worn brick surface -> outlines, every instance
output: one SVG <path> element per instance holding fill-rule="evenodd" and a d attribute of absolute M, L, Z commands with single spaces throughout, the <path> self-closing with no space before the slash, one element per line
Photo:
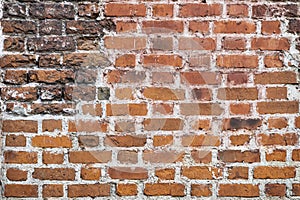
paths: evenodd
<path fill-rule="evenodd" d="M 300 165 L 299 135 L 300 131 L 299 97 L 300 5 L 298 0 L 200 0 L 87 0 L 83 1 L 65 0 L 40 1 L 26 0 L 0 0 L 0 87 L 1 167 L 1 199 L 9 200 L 26 199 L 201 199 L 299 199 L 300 193 L 299 169 Z"/>

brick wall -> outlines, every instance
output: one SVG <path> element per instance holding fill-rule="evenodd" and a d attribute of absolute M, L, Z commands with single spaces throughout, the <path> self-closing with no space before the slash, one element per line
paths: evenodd
<path fill-rule="evenodd" d="M 57 199 L 99 197 L 114 199 L 130 196 L 134 199 L 155 198 L 205 198 L 222 199 L 226 197 L 272 198 L 276 196 L 299 200 L 300 192 L 300 154 L 299 139 L 300 127 L 299 104 L 299 80 L 300 20 L 299 15 L 300 5 L 297 0 L 284 1 L 276 0 L 247 1 L 221 0 L 194 1 L 190 0 L 130 1 L 95 0 L 85 1 L 62 1 L 6 0 L 1 2 L 0 61 L 1 85 L 2 133 L 1 175 L 2 199 L 28 198 L 37 199 L 50 198 Z"/>

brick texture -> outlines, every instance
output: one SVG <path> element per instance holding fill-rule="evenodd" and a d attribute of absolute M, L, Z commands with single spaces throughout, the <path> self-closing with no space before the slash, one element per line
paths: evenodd
<path fill-rule="evenodd" d="M 299 142 L 300 126 L 299 101 L 300 5 L 298 0 L 178 0 L 87 0 L 83 1 L 65 0 L 34 1 L 30 0 L 0 0 L 0 83 L 1 170 L 1 199 L 13 200 L 20 199 L 236 199 L 300 199 L 300 151 Z"/>

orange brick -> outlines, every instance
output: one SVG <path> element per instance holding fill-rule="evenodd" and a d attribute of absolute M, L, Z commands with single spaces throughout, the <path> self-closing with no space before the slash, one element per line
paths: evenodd
<path fill-rule="evenodd" d="M 167 136 L 163 135 L 159 136 L 160 135 L 155 135 L 153 138 L 153 145 L 156 146 L 164 146 L 173 144 L 173 136 L 171 135 L 165 135 Z"/>
<path fill-rule="evenodd" d="M 171 168 L 162 168 L 164 169 L 158 168 L 160 169 L 155 169 L 155 174 L 159 179 L 166 180 L 174 180 L 175 176 L 175 169 Z"/>
<path fill-rule="evenodd" d="M 136 32 L 137 28 L 137 23 L 132 21 L 117 21 L 116 24 L 116 31 L 119 33 L 129 33 Z"/>
<path fill-rule="evenodd" d="M 258 197 L 259 195 L 259 189 L 258 185 L 246 184 L 220 184 L 219 187 L 218 196 L 223 197 Z"/>
<path fill-rule="evenodd" d="M 262 21 L 262 33 L 265 34 L 280 34 L 281 30 L 280 32 L 280 21 Z"/>
<path fill-rule="evenodd" d="M 269 161 L 282 161 L 282 162 L 286 161 L 286 151 L 284 150 L 274 150 L 274 151 L 270 153 L 266 153 L 266 160 Z"/>
<path fill-rule="evenodd" d="M 137 185 L 135 184 L 124 184 L 120 183 L 117 185 L 117 189 L 116 191 L 117 195 L 122 196 L 133 196 L 137 195 Z"/>
<path fill-rule="evenodd" d="M 269 118 L 268 120 L 269 128 L 270 128 L 273 129 L 271 128 L 281 129 L 287 127 L 288 123 L 286 118 Z"/>
<path fill-rule="evenodd" d="M 231 4 L 227 5 L 227 14 L 232 17 L 247 17 L 248 15 L 248 6 L 245 4 Z"/>
<path fill-rule="evenodd" d="M 232 114 L 241 115 L 248 115 L 250 112 L 251 107 L 250 107 L 251 105 L 247 103 L 239 103 L 237 104 L 230 104 L 230 111 Z"/>
<path fill-rule="evenodd" d="M 172 196 L 177 197 L 186 195 L 185 194 L 185 187 L 183 184 L 175 183 L 146 183 L 144 189 L 144 194 L 148 196 Z"/>
<path fill-rule="evenodd" d="M 266 90 L 268 100 L 269 99 L 287 99 L 287 88 L 285 87 L 276 87 L 272 88 L 267 88 Z"/>
<path fill-rule="evenodd" d="M 254 50 L 265 50 L 276 51 L 285 50 L 289 50 L 290 46 L 289 40 L 286 38 L 253 38 L 251 42 L 251 48 Z"/>
<path fill-rule="evenodd" d="M 295 167 L 279 167 L 263 166 L 259 166 L 254 168 L 254 175 L 253 173 L 254 178 L 259 179 L 283 179 L 294 178 L 296 174 Z"/>
<path fill-rule="evenodd" d="M 72 142 L 70 138 L 66 136 L 55 137 L 47 136 L 36 136 L 32 138 L 32 146 L 38 147 L 49 148 L 58 148 L 56 147 L 71 148 L 72 146 Z"/>

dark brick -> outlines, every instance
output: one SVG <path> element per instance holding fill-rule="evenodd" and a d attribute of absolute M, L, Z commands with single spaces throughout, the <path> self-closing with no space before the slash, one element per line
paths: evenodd
<path fill-rule="evenodd" d="M 3 10 L 3 14 L 4 18 L 13 17 L 21 18 L 25 18 L 26 16 L 26 8 L 25 4 L 21 3 L 4 3 Z"/>
<path fill-rule="evenodd" d="M 66 100 L 70 100 L 77 101 L 81 100 L 84 101 L 90 101 L 95 100 L 96 92 L 96 88 L 92 86 L 88 86 L 84 85 L 80 86 L 81 85 L 76 85 L 74 86 L 69 86 L 65 88 L 64 92 L 64 96 Z"/>
<path fill-rule="evenodd" d="M 14 68 L 17 67 L 30 67 L 35 65 L 35 56 L 31 55 L 4 55 L 6 56 L 0 57 L 0 66 L 1 68 L 10 67 Z"/>
<path fill-rule="evenodd" d="M 252 130 L 256 129 L 260 126 L 262 125 L 262 120 L 258 119 L 246 119 L 236 118 L 232 118 L 230 119 L 225 119 L 223 123 L 223 129 L 226 130 L 234 130 L 243 129 Z"/>
<path fill-rule="evenodd" d="M 58 54 L 48 54 L 44 55 L 40 55 L 39 58 L 39 62 L 38 60 L 39 67 L 56 67 L 60 66 L 60 55 Z"/>
<path fill-rule="evenodd" d="M 28 112 L 31 114 L 59 114 L 70 115 L 74 114 L 75 110 L 75 105 L 71 103 L 47 103 L 49 104 L 43 103 L 33 103 L 31 106 L 31 110 Z"/>
<path fill-rule="evenodd" d="M 4 41 L 4 50 L 7 51 L 24 51 L 25 49 L 24 42 L 24 38 L 22 37 L 8 37 L 10 38 L 5 38 Z"/>
<path fill-rule="evenodd" d="M 98 100 L 109 100 L 110 94 L 110 89 L 107 87 L 101 87 L 99 88 L 98 89 Z"/>
<path fill-rule="evenodd" d="M 76 76 L 75 83 L 80 84 L 88 84 L 95 83 L 97 79 L 97 70 L 95 69 L 78 69 L 80 70 L 76 71 Z"/>
<path fill-rule="evenodd" d="M 74 51 L 75 49 L 75 42 L 73 38 L 74 37 L 65 37 L 59 36 L 61 37 L 48 37 L 32 38 L 28 39 L 28 50 L 31 51 L 41 52 L 62 51 Z"/>
<path fill-rule="evenodd" d="M 62 100 L 62 88 L 59 86 L 43 86 L 40 88 L 39 95 L 41 99 L 42 100 L 47 101 L 58 100 Z"/>
<path fill-rule="evenodd" d="M 218 153 L 218 158 L 220 161 L 227 162 L 248 162 L 246 163 L 260 162 L 260 154 L 258 150 L 253 151 L 249 151 L 231 150 L 226 150 Z"/>
<path fill-rule="evenodd" d="M 300 20 L 298 19 L 291 19 L 289 22 L 289 32 L 296 33 L 300 33 Z"/>
<path fill-rule="evenodd" d="M 71 67 L 79 69 L 82 69 L 82 67 L 106 67 L 110 65 L 110 61 L 108 59 L 104 54 L 98 53 L 68 53 L 70 54 L 65 54 L 63 60 L 63 65 L 67 67 Z"/>
<path fill-rule="evenodd" d="M 12 20 L 11 20 L 4 20 L 2 21 L 3 33 L 19 34 L 18 33 L 28 34 L 31 34 L 36 33 L 36 27 L 35 22 L 31 21 Z"/>
<path fill-rule="evenodd" d="M 93 21 L 77 21 L 73 20 L 75 21 L 68 21 L 66 24 L 66 32 L 69 34 L 103 34 L 103 30 L 104 28 L 110 31 L 115 31 L 115 25 L 112 20 Z"/>
<path fill-rule="evenodd" d="M 32 3 L 34 4 L 30 4 L 29 11 L 30 16 L 34 18 L 43 19 L 53 19 L 51 18 L 60 19 L 74 19 L 75 14 L 75 10 L 73 5 L 65 4 L 54 4 L 36 3 Z"/>
<path fill-rule="evenodd" d="M 40 35 L 61 35 L 62 33 L 62 22 L 58 20 L 43 20 L 45 21 L 41 21 L 39 27 Z"/>

